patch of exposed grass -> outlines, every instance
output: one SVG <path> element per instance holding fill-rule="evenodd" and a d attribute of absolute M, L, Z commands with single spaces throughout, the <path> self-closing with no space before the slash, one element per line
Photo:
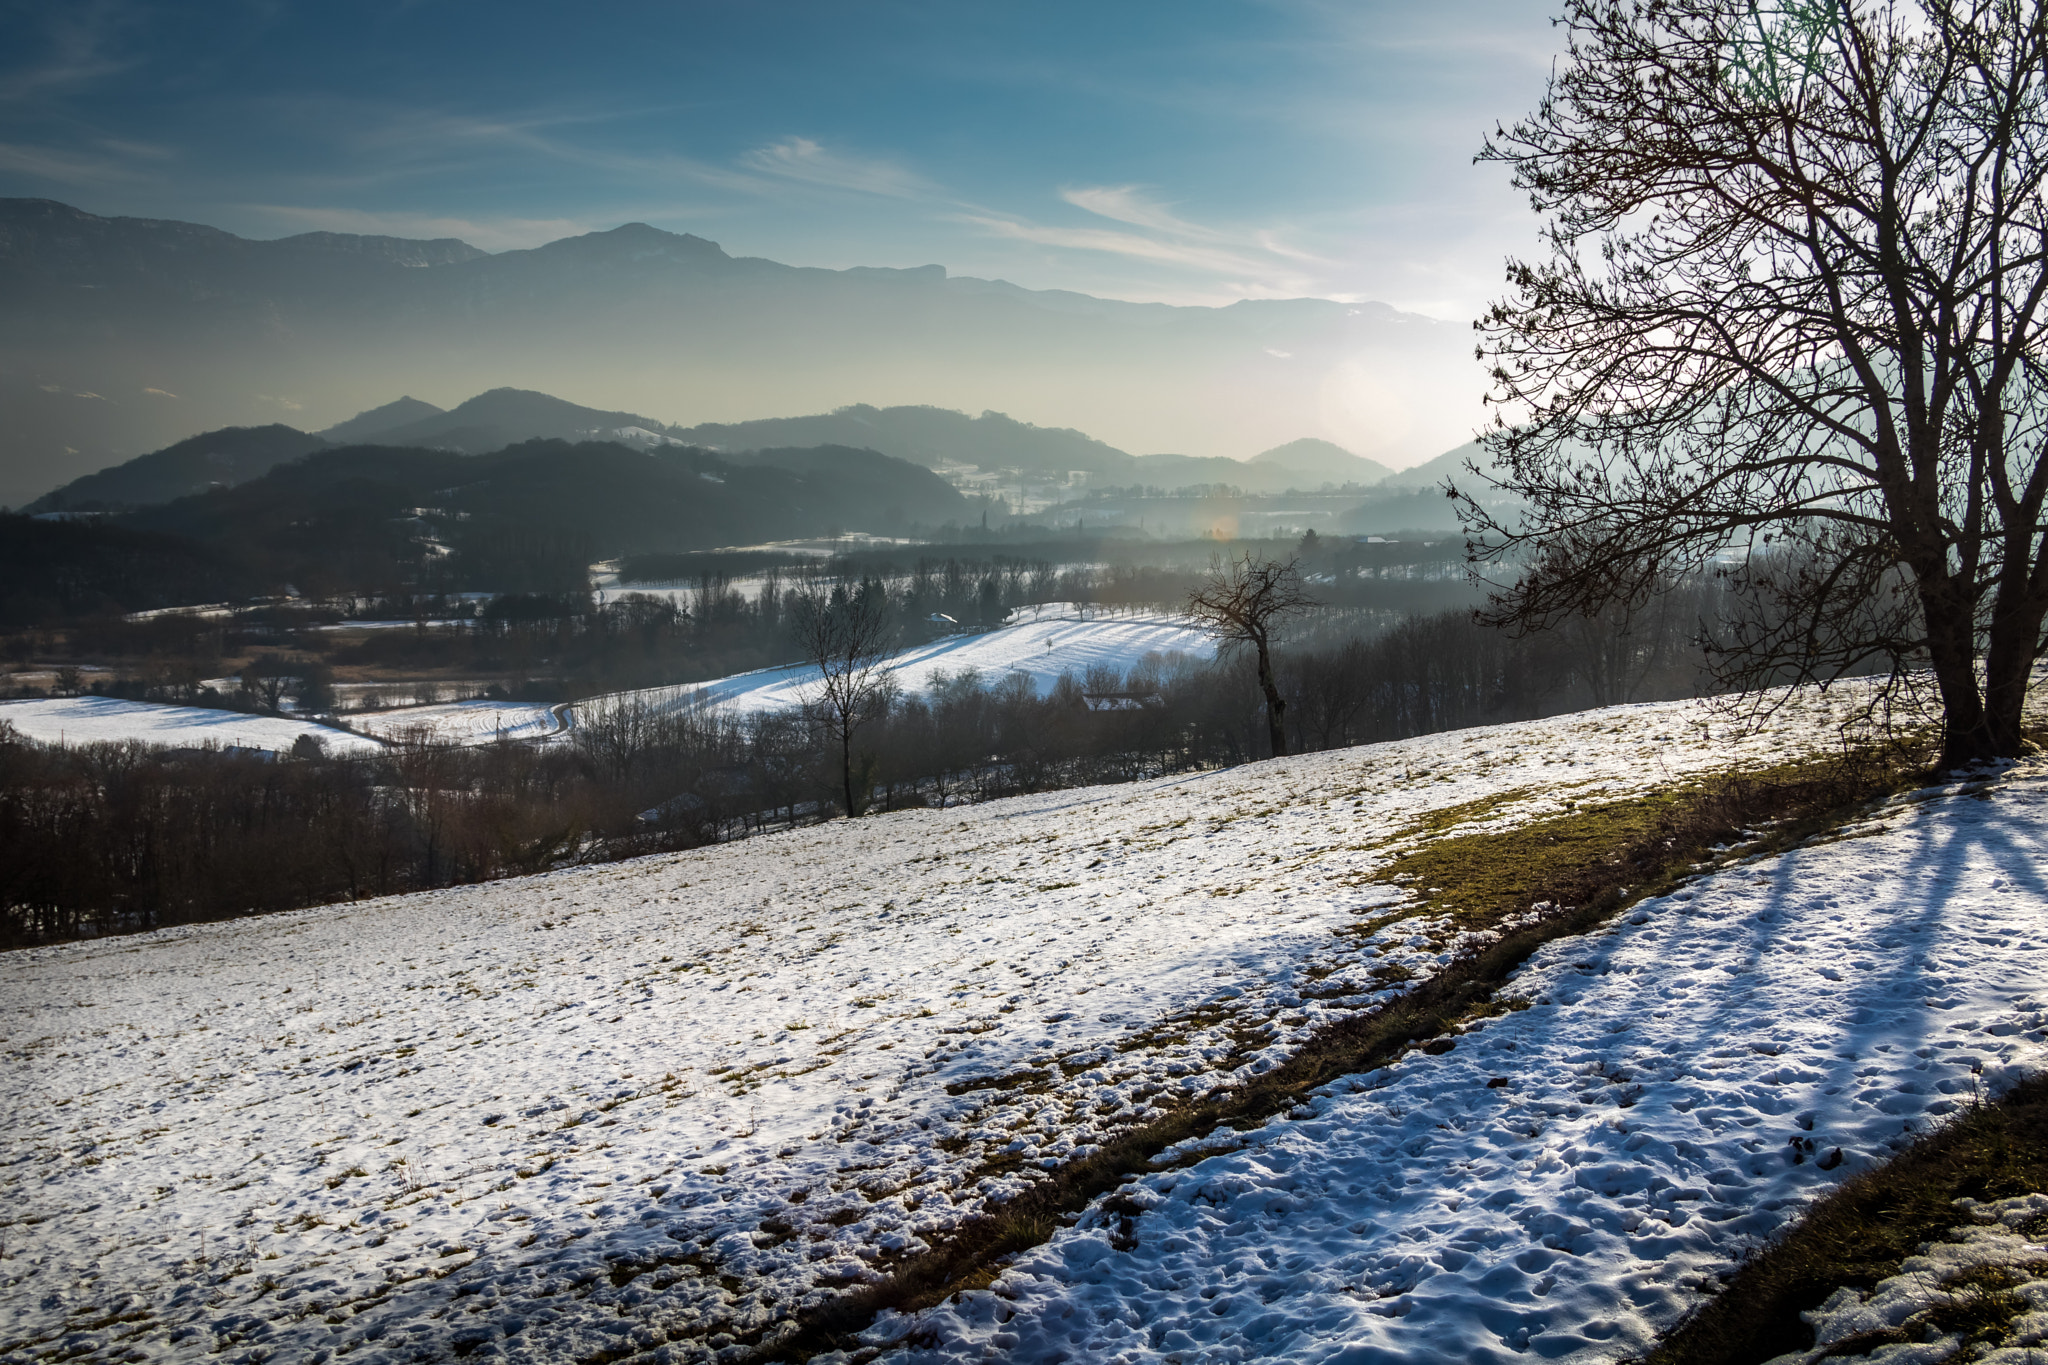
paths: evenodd
<path fill-rule="evenodd" d="M 1133 1176 L 1150 1172 L 1165 1149 L 1226 1129 L 1250 1129 L 1297 1106 L 1308 1094 L 1342 1076 L 1370 1071 L 1436 1039 L 1430 1054 L 1450 1050 L 1450 1035 L 1463 1025 L 1526 1002 L 1494 998 L 1515 970 L 1544 943 L 1593 930 L 1637 899 L 1671 890 L 1712 858 L 1780 850 L 1836 826 L 1871 799 L 1908 787 L 1920 779 L 1883 755 L 1860 760 L 1811 760 L 1759 774 L 1723 777 L 1627 801 L 1593 805 L 1517 828 L 1441 837 L 1451 848 L 1437 858 L 1407 864 L 1426 894 L 1463 908 L 1464 923 L 1505 922 L 1541 904 L 1551 907 L 1468 951 L 1417 987 L 1375 1009 L 1337 1021 L 1310 1038 L 1288 1061 L 1259 1077 L 1177 1105 L 1166 1113 L 1104 1139 L 1095 1150 L 1052 1171 L 1013 1199 L 930 1239 L 931 1249 L 898 1262 L 887 1276 L 750 1333 L 757 1359 L 803 1360 L 827 1351 L 854 1349 L 862 1360 L 874 1351 L 853 1341 L 883 1309 L 912 1313 L 993 1281 L 1004 1258 L 1046 1239 L 1058 1225 Z"/>
<path fill-rule="evenodd" d="M 1744 1365 L 1813 1346 L 1813 1330 L 1799 1317 L 1845 1286 L 1867 1291 L 1899 1270 L 1924 1242 L 1946 1240 L 1951 1230 L 1966 1221 L 1952 1201 L 1965 1197 L 1990 1201 L 2048 1189 L 2048 1077 L 2024 1082 L 1996 1103 L 1971 1108 L 1882 1166 L 1860 1173 L 1812 1206 L 1797 1224 L 1747 1259 L 1721 1292 L 1677 1325 L 1643 1361 L 1645 1365 Z M 1979 1342 L 1993 1339 L 2025 1306 L 2008 1284 L 1983 1277 L 1980 1282 L 1953 1284 L 1947 1300 L 1928 1316 L 1935 1326 Z M 1903 1334 L 1873 1334 L 1862 1349 L 1904 1339 Z"/>
<path fill-rule="evenodd" d="M 945 1088 L 947 1095 L 956 1096 L 979 1091 L 999 1091 L 1022 1090 L 1041 1091 L 1047 1088 L 1052 1075 L 1050 1070 L 1028 1069 L 1016 1073 L 988 1076 L 946 1084 Z"/>
<path fill-rule="evenodd" d="M 1764 831 L 1751 827 L 1782 818 L 1765 812 L 1775 801 L 1826 802 L 1828 791 L 1861 790 L 1873 795 L 1899 789 L 1906 768 L 1901 750 L 1876 750 L 1855 756 L 1815 756 L 1748 773 L 1714 775 L 1616 801 L 1569 803 L 1565 813 L 1497 830 L 1452 833 L 1457 827 L 1486 819 L 1520 792 L 1444 808 L 1410 825 L 1400 836 L 1436 835 L 1399 853 L 1372 873 L 1374 879 L 1408 886 L 1419 898 L 1400 909 L 1403 916 L 1444 916 L 1463 929 L 1487 929 L 1548 899 L 1567 907 L 1623 884 L 1615 876 L 1633 866 L 1647 876 L 1660 871 L 1658 854 L 1689 846 L 1702 855 L 1732 844 L 1736 853 L 1763 847 Z M 1721 826 L 1718 839 L 1702 840 L 1703 824 Z M 1759 812 L 1742 820 L 1735 817 L 1754 808 Z"/>
<path fill-rule="evenodd" d="M 1416 819 L 1392 836 L 1390 842 L 1419 834 L 1441 834 L 1459 826 L 1474 823 L 1491 818 L 1509 805 L 1536 795 L 1535 789 L 1521 786 L 1471 800 L 1435 809 Z"/>
<path fill-rule="evenodd" d="M 1596 804 L 1505 830 L 1438 835 L 1398 854 L 1374 873 L 1376 879 L 1394 881 L 1414 888 L 1421 901 L 1406 908 L 1410 914 L 1443 915 L 1463 929 L 1487 928 L 1530 907 L 1534 888 L 1568 883 L 1635 850 L 1700 793 L 1682 790 L 1650 793 L 1617 801 Z"/>

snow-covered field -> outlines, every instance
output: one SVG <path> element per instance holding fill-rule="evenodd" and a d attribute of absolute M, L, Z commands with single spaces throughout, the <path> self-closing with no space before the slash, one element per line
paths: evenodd
<path fill-rule="evenodd" d="M 72 697 L 0 702 L 0 720 L 11 724 L 26 738 L 40 743 L 76 745 L 134 740 L 174 747 L 216 746 L 288 752 L 302 735 L 311 734 L 331 752 L 368 751 L 379 747 L 374 741 L 309 722 L 219 710 L 99 697 Z"/>
<path fill-rule="evenodd" d="M 394 1361 L 472 1353 L 540 1362 L 658 1350 L 677 1361 L 715 1353 L 783 1307 L 832 1292 L 1166 1100 L 1269 1067 L 1321 1023 L 1385 998 L 1390 964 L 1425 975 L 1457 946 L 1442 925 L 1417 918 L 1347 934 L 1407 896 L 1374 875 L 1431 811 L 1493 797 L 1488 824 L 1514 824 L 1586 799 L 1834 744 L 1824 707 L 1798 704 L 1746 740 L 1698 705 L 1667 703 L 1449 734 L 1186 777 L 847 821 L 681 854 L 438 893 L 10 954 L 0 959 L 0 1359 L 189 1358 Z M 1129 1188 L 1130 1222 L 1094 1211 L 979 1291 L 873 1334 L 899 1360 L 1472 1360 L 1621 1354 L 1681 1310 L 1701 1276 L 1923 1123 L 2041 1056 L 2048 1003 L 2048 766 L 2030 764 L 1974 786 L 1916 793 L 1844 839 L 1709 875 L 1597 937 L 1553 944 L 1511 989 L 1533 1003 L 1461 1037 L 1454 1050 L 1342 1081 L 1292 1115 Z"/>
<path fill-rule="evenodd" d="M 651 699 L 659 705 L 710 706 L 744 712 L 795 708 L 818 676 L 815 667 L 795 666 L 746 673 L 712 682 L 594 698 L 571 707 L 519 702 L 463 701 L 350 713 L 348 720 L 361 737 L 305 722 L 224 711 L 90 697 L 0 702 L 0 716 L 38 743 L 75 743 L 133 740 L 175 746 L 221 745 L 287 751 L 301 733 L 313 733 L 333 752 L 368 751 L 385 742 L 421 735 L 443 743 L 470 744 L 555 738 L 565 734 L 575 718 L 631 698 Z M 1181 618 L 1150 615 L 1104 615 L 1062 604 L 1022 609 L 1015 623 L 985 634 L 952 636 L 902 652 L 894 665 L 898 684 L 909 693 L 927 689 L 938 675 L 978 671 L 986 684 L 1022 674 L 1044 693 L 1064 671 L 1083 677 L 1091 667 L 1106 666 L 1124 674 L 1151 653 L 1214 657 L 1214 642 Z M 224 677 L 212 684 L 229 691 L 236 680 Z"/>
<path fill-rule="evenodd" d="M 479 744 L 507 740 L 530 740 L 550 738 L 563 732 L 566 709 L 543 704 L 473 700 L 351 714 L 347 720 L 357 729 L 380 738 L 394 741 L 419 736 L 442 743 Z"/>
<path fill-rule="evenodd" d="M 1990 782 L 1914 794 L 1834 842 L 1719 874 L 1639 907 L 1613 932 L 1544 949 L 1509 989 L 1534 1004 L 1473 1029 L 1446 1056 L 1422 1057 L 1332 1086 L 1287 1121 L 1244 1136 L 1240 1151 L 1140 1181 L 1130 1201 L 1146 1209 L 1127 1230 L 1101 1219 L 1023 1257 L 991 1290 L 919 1323 L 943 1343 L 908 1360 L 1087 1359 L 1510 1361 L 1525 1353 L 1598 1359 L 1639 1352 L 1694 1299 L 1699 1285 L 1840 1177 L 1870 1165 L 1934 1119 L 2048 1059 L 2048 765 Z M 1113 1233 L 1136 1249 L 1111 1252 Z"/>
<path fill-rule="evenodd" d="M 1066 672 L 1082 680 L 1091 667 L 1108 667 L 1125 674 L 1149 654 L 1214 657 L 1215 641 L 1184 618 L 1147 613 L 1111 615 L 1096 607 L 1084 610 L 1066 602 L 1019 609 L 1012 623 L 987 633 L 950 636 L 901 652 L 893 663 L 897 683 L 906 694 L 924 691 L 941 674 L 956 676 L 973 669 L 991 686 L 1011 676 L 1027 676 L 1042 695 Z M 578 705 L 579 711 L 616 704 L 620 696 L 646 698 L 667 704 L 708 706 L 748 713 L 799 707 L 819 676 L 815 666 L 800 665 L 754 671 L 706 683 L 595 698 Z"/>

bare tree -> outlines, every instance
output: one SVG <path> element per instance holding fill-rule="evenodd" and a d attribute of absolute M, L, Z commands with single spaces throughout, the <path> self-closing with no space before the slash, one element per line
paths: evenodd
<path fill-rule="evenodd" d="M 1672 617 L 1687 601 L 1672 584 L 1654 586 L 1646 602 L 1623 600 L 1610 602 L 1589 614 L 1574 615 L 1562 625 L 1572 669 L 1585 685 L 1596 708 L 1631 702 L 1650 675 L 1663 665 L 1673 641 Z"/>
<path fill-rule="evenodd" d="M 1316 604 L 1305 590 L 1294 557 L 1283 563 L 1269 559 L 1256 560 L 1249 551 L 1235 559 L 1213 558 L 1207 579 L 1188 595 L 1186 610 L 1222 643 L 1248 645 L 1255 651 L 1258 682 L 1264 695 L 1270 747 L 1274 758 L 1287 755 L 1287 743 L 1283 721 L 1286 704 L 1275 679 L 1271 653 L 1273 629 L 1285 618 L 1297 615 Z"/>
<path fill-rule="evenodd" d="M 1493 600 L 1492 619 L 1536 628 L 1646 602 L 1667 575 L 1723 573 L 1743 603 L 1709 647 L 1723 683 L 1821 682 L 1888 667 L 1895 685 L 1925 663 L 1942 697 L 1945 766 L 2020 753 L 2022 709 L 2048 609 L 2048 460 L 2048 5 L 2042 0 L 1659 0 L 1649 5 L 1567 0 L 1568 53 L 1537 112 L 1487 141 L 1480 159 L 1505 163 L 1546 222 L 1546 259 L 1509 262 L 1510 295 L 1478 323 L 1493 376 L 1495 483 L 1528 500 L 1512 528 L 1470 497 L 1461 499 L 1475 561 L 1517 565 L 1518 579 Z"/>
<path fill-rule="evenodd" d="M 894 693 L 894 678 L 889 663 L 897 638 L 896 621 L 884 584 L 871 578 L 853 586 L 813 579 L 791 593 L 789 623 L 807 661 L 820 670 L 805 703 L 821 715 L 839 747 L 845 808 L 849 816 L 859 816 L 863 807 L 855 778 L 854 735 Z"/>

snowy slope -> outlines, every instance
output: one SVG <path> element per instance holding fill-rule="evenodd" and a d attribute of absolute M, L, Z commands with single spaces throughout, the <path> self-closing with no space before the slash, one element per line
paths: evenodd
<path fill-rule="evenodd" d="M 1145 613 L 1114 616 L 1064 602 L 1020 609 L 1011 624 L 987 633 L 950 636 L 901 652 L 893 663 L 898 684 L 906 694 L 927 690 L 936 675 L 978 671 L 989 685 L 1013 675 L 1027 676 L 1042 695 L 1067 671 L 1082 679 L 1090 667 L 1105 666 L 1124 674 L 1150 654 L 1214 657 L 1215 641 L 1184 618 Z M 819 675 L 815 667 L 804 665 L 754 671 L 706 683 L 596 698 L 578 705 L 579 713 L 617 703 L 618 697 L 640 697 L 677 705 L 704 705 L 749 712 L 796 708 Z"/>
<path fill-rule="evenodd" d="M 0 720 L 13 725 L 24 737 L 41 743 L 76 745 L 134 740 L 173 747 L 213 746 L 289 751 L 301 735 L 311 734 L 331 752 L 369 751 L 379 747 L 374 741 L 309 722 L 219 710 L 97 697 L 73 697 L 0 702 Z"/>
<path fill-rule="evenodd" d="M 1393 962 L 1425 974 L 1458 945 L 1440 926 L 1409 918 L 1368 935 L 1340 933 L 1404 897 L 1374 873 L 1428 811 L 1496 795 L 1502 823 L 1732 763 L 1766 764 L 1835 741 L 1823 706 L 1790 706 L 1769 733 L 1737 741 L 1703 708 L 1674 703 L 1450 734 L 1188 777 L 845 821 L 700 851 L 474 887 L 0 957 L 0 1360 L 62 1348 L 84 1360 L 255 1351 L 387 1362 L 475 1349 L 538 1363 L 673 1341 L 667 1359 L 697 1359 L 784 1306 L 844 1285 L 1159 1102 L 1269 1065 L 1320 1023 L 1385 997 L 1371 970 Z M 1704 882 L 1599 943 L 1560 944 L 1517 989 L 1546 1003 L 1496 1021 L 1443 1057 L 1406 1063 L 1245 1140 L 1245 1148 L 1154 1179 L 1128 1255 L 1086 1225 L 1029 1254 L 996 1287 L 926 1317 L 937 1358 L 1328 1358 L 1353 1341 L 1397 1357 L 1495 1349 L 1526 1326 L 1541 1348 L 1628 1344 L 1684 1301 L 1683 1277 L 1792 1213 L 1802 1192 L 1848 1172 L 1947 1101 L 1966 1054 L 1997 1070 L 2034 1058 L 2048 947 L 2031 926 L 2042 902 L 2040 783 L 2030 768 L 1990 794 L 1902 805 L 1881 831 Z M 1845 1148 L 1831 1175 L 1783 1157 L 1793 1134 Z"/>
<path fill-rule="evenodd" d="M 1672 896 L 1644 903 L 1614 932 L 1545 949 L 1510 988 L 1535 1004 L 1469 1032 L 1447 1056 L 1423 1057 L 1334 1086 L 1288 1121 L 1249 1135 L 1241 1151 L 1139 1182 L 1135 1226 L 1081 1228 L 1026 1256 L 992 1288 L 919 1323 L 945 1344 L 901 1353 L 904 1361 L 1007 1360 L 1327 1360 L 1508 1362 L 1524 1356 L 1602 1358 L 1640 1351 L 1690 1303 L 1699 1284 L 1840 1178 L 1877 1161 L 1932 1120 L 2048 1058 L 2048 764 L 1994 782 L 1916 794 L 1838 842 L 1706 878 Z M 1113 1231 L 1137 1248 L 1112 1253 Z"/>
<path fill-rule="evenodd" d="M 350 714 L 348 721 L 358 730 L 392 742 L 417 736 L 442 743 L 481 744 L 505 740 L 529 740 L 549 738 L 563 732 L 563 712 L 545 704 L 473 700 Z"/>

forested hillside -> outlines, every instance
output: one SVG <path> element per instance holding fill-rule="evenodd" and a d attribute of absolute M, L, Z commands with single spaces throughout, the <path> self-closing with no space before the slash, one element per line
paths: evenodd
<path fill-rule="evenodd" d="M 965 519 L 968 506 L 960 494 L 927 470 L 868 451 L 777 452 L 737 462 L 684 446 L 646 452 L 604 442 L 533 441 L 479 457 L 438 450 L 364 446 L 322 451 L 243 484 L 125 514 L 114 523 L 124 528 L 180 537 L 248 567 L 267 584 L 289 584 L 308 595 L 433 590 L 581 593 L 587 564 L 601 557 L 824 534 L 850 526 L 903 530 Z"/>

